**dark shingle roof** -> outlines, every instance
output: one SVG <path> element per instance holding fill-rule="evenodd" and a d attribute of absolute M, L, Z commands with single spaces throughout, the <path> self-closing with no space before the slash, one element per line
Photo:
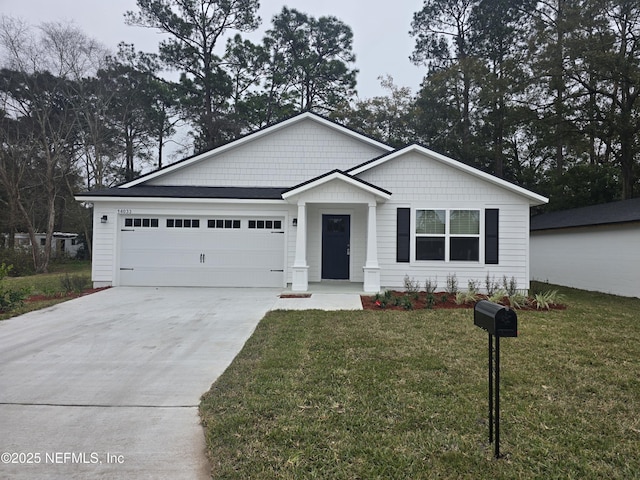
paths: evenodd
<path fill-rule="evenodd" d="M 153 198 L 166 197 L 166 198 L 229 199 L 281 200 L 283 192 L 289 189 L 287 187 L 213 187 L 191 186 L 154 186 L 141 185 L 128 188 L 112 188 L 103 190 L 84 192 L 78 195 L 82 197 L 128 197 L 141 198 L 146 197 Z"/>
<path fill-rule="evenodd" d="M 547 230 L 565 228 L 590 226 L 623 223 L 634 222 L 640 221 L 640 198 L 566 210 L 542 214 L 531 218 L 530 229 L 532 231 Z"/>

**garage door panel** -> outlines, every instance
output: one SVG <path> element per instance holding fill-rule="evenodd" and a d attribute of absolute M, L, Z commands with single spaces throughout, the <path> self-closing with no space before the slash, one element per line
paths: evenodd
<path fill-rule="evenodd" d="M 206 228 L 209 223 L 206 218 L 200 218 L 200 228 L 166 228 L 166 219 L 162 216 L 159 220 L 159 228 L 139 229 L 129 229 L 121 232 L 120 263 L 120 285 L 174 286 L 214 286 L 279 287 L 284 285 L 284 233 L 269 229 L 247 228 L 249 224 L 247 217 L 241 219 L 240 228 Z"/>
<path fill-rule="evenodd" d="M 145 266 L 128 269 L 121 269 L 120 274 L 120 280 L 122 285 L 131 286 L 195 286 L 189 281 L 184 280 L 190 277 L 192 269 L 186 268 L 178 268 L 170 269 L 165 265 L 159 265 L 157 266 Z"/>

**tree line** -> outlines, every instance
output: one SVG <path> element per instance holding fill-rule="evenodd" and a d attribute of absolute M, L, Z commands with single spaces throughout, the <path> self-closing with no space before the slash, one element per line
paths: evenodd
<path fill-rule="evenodd" d="M 36 232 L 47 232 L 44 249 L 34 248 L 32 253 L 35 270 L 47 271 L 53 231 L 73 229 L 90 237 L 90 217 L 72 197 L 76 191 L 106 188 L 135 178 L 143 168 L 162 167 L 168 144 L 183 156 L 207 150 L 302 111 L 312 110 L 397 147 L 414 142 L 552 198 L 548 208 L 556 209 L 630 198 L 639 194 L 639 154 L 640 2 L 597 0 L 425 0 L 408 27 L 415 44 L 410 61 L 426 70 L 418 92 L 395 85 L 391 76 L 380 79 L 389 94 L 364 100 L 357 97 L 356 82 L 357 73 L 351 28 L 333 15 L 316 18 L 287 6 L 274 16 L 261 42 L 255 43 L 242 36 L 259 27 L 258 0 L 137 0 L 137 9 L 123 16 L 128 25 L 153 29 L 164 34 L 156 52 L 139 52 L 133 44 L 121 43 L 114 54 L 72 24 L 47 23 L 34 28 L 19 20 L 2 16 L 0 28 L 0 233 L 0 245 L 13 249 L 13 235 L 19 231 L 29 232 L 34 246 Z"/>
<path fill-rule="evenodd" d="M 599 0 L 425 0 L 421 9 L 414 13 L 409 33 L 416 40 L 411 62 L 425 67 L 426 73 L 419 92 L 415 95 L 386 81 L 391 95 L 358 102 L 341 117 L 348 125 L 365 125 L 370 133 L 396 145 L 417 141 L 432 149 L 550 197 L 549 209 L 562 209 L 635 197 L 639 195 L 640 61 L 640 2 Z"/>

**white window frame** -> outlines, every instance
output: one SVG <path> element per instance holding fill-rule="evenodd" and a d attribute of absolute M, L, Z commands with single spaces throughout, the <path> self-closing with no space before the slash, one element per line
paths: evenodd
<path fill-rule="evenodd" d="M 418 207 L 412 209 L 412 258 L 415 262 L 440 264 L 447 263 L 461 263 L 470 265 L 483 263 L 483 256 L 484 214 L 482 208 L 474 207 Z M 423 234 L 417 232 L 418 220 L 418 212 L 427 210 L 436 211 L 445 211 L 445 230 L 444 234 Z M 473 211 L 478 212 L 478 234 L 451 234 L 451 211 Z M 478 238 L 478 256 L 477 260 L 451 260 L 450 255 L 450 244 L 452 238 Z M 444 237 L 444 260 L 425 260 L 417 258 L 417 238 L 441 238 Z"/>

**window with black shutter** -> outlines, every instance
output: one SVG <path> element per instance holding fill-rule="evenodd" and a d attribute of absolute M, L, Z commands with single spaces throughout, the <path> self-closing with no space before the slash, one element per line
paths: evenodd
<path fill-rule="evenodd" d="M 410 223 L 410 208 L 397 208 L 397 253 L 396 262 L 405 262 L 405 263 L 410 261 L 410 244 L 411 240 Z"/>
<path fill-rule="evenodd" d="M 485 264 L 499 264 L 499 209 L 485 209 Z"/>

